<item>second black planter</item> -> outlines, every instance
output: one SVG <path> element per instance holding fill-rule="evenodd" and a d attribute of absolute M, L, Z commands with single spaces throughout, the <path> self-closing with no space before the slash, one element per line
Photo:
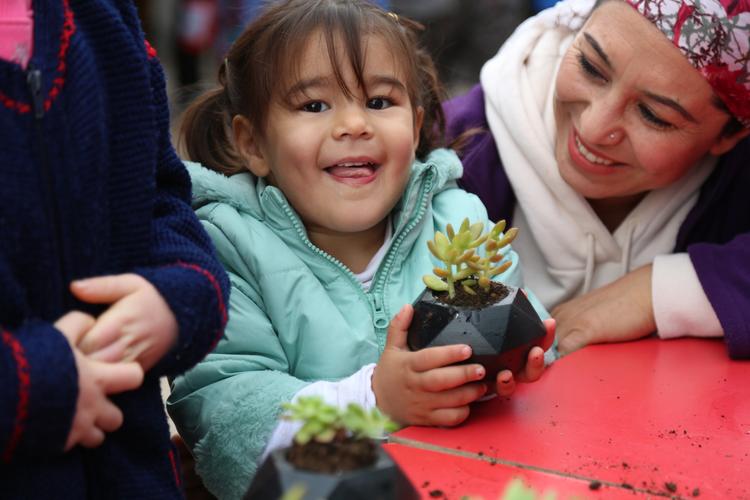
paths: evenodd
<path fill-rule="evenodd" d="M 536 345 L 540 345 L 546 334 L 545 326 L 524 293 L 517 287 L 506 287 L 509 293 L 501 300 L 485 307 L 477 308 L 449 305 L 440 300 L 431 289 L 425 289 L 414 303 L 415 312 L 408 333 L 408 345 L 411 350 L 417 350 L 428 347 L 458 344 L 466 344 L 472 347 L 472 356 L 466 363 L 479 363 L 485 367 L 487 380 L 493 380 L 500 370 L 508 369 L 516 373 L 523 369 L 530 349 Z"/>
<path fill-rule="evenodd" d="M 246 495 L 244 500 L 277 500 L 296 485 L 304 490 L 303 500 L 348 500 L 352 499 L 363 500 L 415 500 L 420 496 L 401 470 L 379 444 L 377 446 L 375 463 L 368 467 L 335 473 L 322 473 L 299 469 L 289 462 L 286 457 L 287 449 L 276 450 L 269 455 L 259 469 Z"/>

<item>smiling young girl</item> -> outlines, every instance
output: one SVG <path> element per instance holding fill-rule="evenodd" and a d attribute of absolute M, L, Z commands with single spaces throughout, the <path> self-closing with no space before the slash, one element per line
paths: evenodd
<path fill-rule="evenodd" d="M 303 395 L 317 394 L 340 406 L 354 401 L 366 407 L 376 406 L 403 424 L 454 425 L 468 417 L 468 405 L 486 393 L 479 365 L 453 365 L 471 355 L 467 346 L 458 345 L 408 352 L 404 335 L 411 317 L 410 304 L 423 289 L 421 277 L 435 266 L 425 242 L 448 223 L 459 224 L 463 218 L 487 221 L 486 211 L 477 198 L 455 187 L 463 169 L 454 152 L 438 148 L 442 140 L 441 94 L 430 58 L 416 46 L 415 24 L 380 9 L 363 0 L 293 0 L 274 4 L 249 27 L 233 46 L 219 72 L 221 87 L 205 96 L 187 112 L 182 133 L 189 157 L 207 166 L 190 165 L 194 186 L 194 206 L 217 247 L 232 282 L 229 322 L 224 339 L 200 366 L 174 382 L 169 411 L 196 458 L 197 470 L 210 490 L 222 498 L 242 495 L 264 451 L 290 443 L 293 427 L 277 420 L 281 403 Z M 523 379 L 536 380 L 543 370 L 542 349 L 532 349 Z M 500 279 L 518 285 L 521 281 L 515 253 L 510 251 L 511 267 Z M 497 392 L 509 393 L 510 372 L 499 374 Z"/>

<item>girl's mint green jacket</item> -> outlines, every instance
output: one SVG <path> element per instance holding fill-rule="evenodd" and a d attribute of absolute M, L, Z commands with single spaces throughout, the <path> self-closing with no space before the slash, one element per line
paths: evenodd
<path fill-rule="evenodd" d="M 193 181 L 193 206 L 216 246 L 231 282 L 229 321 L 222 339 L 202 363 L 174 381 L 168 404 L 169 413 L 194 454 L 199 474 L 212 492 L 222 498 L 239 498 L 248 486 L 267 441 L 278 420 L 281 403 L 288 401 L 305 385 L 320 380 L 337 380 L 351 375 L 368 363 L 377 363 L 384 346 L 389 319 L 405 304 L 413 302 L 424 288 L 422 279 L 436 264 L 425 243 L 450 222 L 457 228 L 466 216 L 473 222 L 487 220 L 486 210 L 477 197 L 458 188 L 454 181 L 462 175 L 462 165 L 453 151 L 443 149 L 432 152 L 424 163 L 415 161 L 404 196 L 392 213 L 393 239 L 375 275 L 369 291 L 365 291 L 349 269 L 311 243 L 297 214 L 278 189 L 247 173 L 226 177 L 195 164 L 187 164 Z M 498 279 L 519 287 L 522 281 L 515 251 L 506 253 L 514 264 Z M 539 313 L 547 314 L 539 304 Z"/>

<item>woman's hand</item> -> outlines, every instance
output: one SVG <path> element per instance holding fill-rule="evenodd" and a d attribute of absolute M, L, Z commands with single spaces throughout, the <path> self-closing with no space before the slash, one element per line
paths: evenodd
<path fill-rule="evenodd" d="M 427 348 L 412 353 L 407 346 L 407 330 L 413 316 L 413 307 L 406 304 L 390 323 L 385 349 L 372 375 L 372 386 L 378 408 L 401 425 L 421 425 L 452 426 L 462 423 L 469 415 L 469 404 L 485 394 L 486 386 L 481 381 L 486 373 L 480 364 L 453 365 L 471 357 L 471 348 L 466 345 L 453 345 Z"/>
<path fill-rule="evenodd" d="M 653 267 L 649 264 L 629 273 L 616 281 L 559 305 L 552 311 L 552 315 L 557 321 L 558 352 L 564 355 L 593 343 L 619 342 L 637 339 L 648 335 L 656 330 L 652 301 L 651 279 Z"/>

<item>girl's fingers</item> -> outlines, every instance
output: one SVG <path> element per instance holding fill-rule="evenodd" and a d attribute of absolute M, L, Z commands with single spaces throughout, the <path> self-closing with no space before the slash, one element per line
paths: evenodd
<path fill-rule="evenodd" d="M 546 334 L 541 346 L 543 350 L 547 350 L 553 343 L 555 338 L 556 324 L 556 320 L 553 318 L 549 318 L 543 321 L 546 330 Z"/>
<path fill-rule="evenodd" d="M 468 345 L 459 344 L 453 345 L 434 347 L 423 349 L 415 352 L 411 362 L 411 368 L 417 372 L 424 372 L 467 360 L 471 356 L 472 350 Z"/>
<path fill-rule="evenodd" d="M 81 438 L 79 442 L 77 443 L 84 447 L 90 448 L 94 448 L 100 446 L 104 442 L 105 436 L 104 432 L 97 427 L 91 426 Z"/>
<path fill-rule="evenodd" d="M 134 274 L 124 274 L 122 275 L 105 276 L 73 281 L 70 286 L 71 291 L 76 297 L 84 302 L 102 304 L 108 304 L 116 302 L 125 296 L 135 292 L 143 284 L 144 278 Z"/>
<path fill-rule="evenodd" d="M 106 395 L 114 394 L 134 389 L 140 386 L 143 380 L 144 374 L 143 370 L 139 364 L 133 362 L 123 363 L 106 363 L 91 361 L 99 366 L 97 368 L 99 380 Z"/>
<path fill-rule="evenodd" d="M 67 338 L 69 343 L 74 346 L 80 341 L 81 337 L 85 335 L 94 325 L 96 320 L 91 316 L 85 313 L 78 311 L 72 311 L 59 318 L 53 325 Z"/>
<path fill-rule="evenodd" d="M 524 368 L 516 377 L 519 382 L 533 382 L 539 379 L 543 373 L 545 368 L 544 363 L 544 351 L 539 347 L 533 347 L 530 351 L 527 360 L 527 362 Z"/>
<path fill-rule="evenodd" d="M 104 432 L 108 433 L 119 429 L 123 422 L 123 415 L 120 409 L 110 401 L 107 400 L 100 406 L 98 414 L 94 425 Z"/>
<path fill-rule="evenodd" d="M 468 404 L 464 406 L 449 408 L 440 408 L 432 411 L 429 416 L 429 421 L 427 425 L 450 427 L 455 426 L 460 424 L 468 418 L 470 411 Z"/>
<path fill-rule="evenodd" d="M 127 354 L 131 349 L 131 345 L 135 340 L 134 336 L 130 334 L 126 334 L 114 341 L 114 342 L 94 352 L 90 356 L 90 358 L 99 361 L 108 362 L 131 361 L 133 360 L 127 359 Z"/>
<path fill-rule="evenodd" d="M 460 365 L 447 366 L 416 374 L 418 386 L 421 390 L 429 392 L 440 392 L 459 387 L 467 383 L 482 380 L 485 375 L 485 370 L 483 366 L 478 364 L 466 364 Z"/>
<path fill-rule="evenodd" d="M 385 348 L 407 349 L 407 338 L 408 328 L 411 322 L 413 315 L 413 308 L 410 304 L 406 304 L 401 309 L 394 317 L 391 321 L 388 329 Z"/>
<path fill-rule="evenodd" d="M 467 405 L 474 402 L 485 395 L 487 391 L 487 387 L 485 383 L 479 382 L 474 382 L 449 390 L 431 394 L 430 397 L 430 405 L 433 411 L 437 409 L 456 408 Z"/>
<path fill-rule="evenodd" d="M 112 344 L 119 336 L 125 320 L 123 316 L 119 313 L 117 306 L 109 309 L 100 316 L 93 327 L 80 341 L 78 346 L 81 351 L 86 354 L 90 354 L 100 350 Z"/>
<path fill-rule="evenodd" d="M 147 338 L 133 345 L 126 349 L 125 354 L 123 360 L 127 362 L 139 360 L 142 354 L 146 353 L 150 349 L 152 348 L 154 343 L 153 339 Z"/>
<path fill-rule="evenodd" d="M 496 392 L 499 396 L 504 397 L 510 396 L 514 392 L 516 385 L 515 380 L 511 371 L 509 370 L 504 370 L 499 372 L 496 380 Z"/>

